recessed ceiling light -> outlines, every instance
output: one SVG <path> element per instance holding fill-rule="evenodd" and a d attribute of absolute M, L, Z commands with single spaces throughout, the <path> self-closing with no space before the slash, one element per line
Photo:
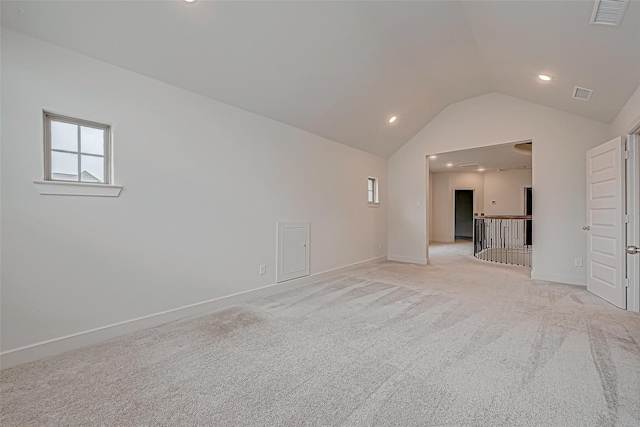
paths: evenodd
<path fill-rule="evenodd" d="M 192 3 L 196 1 L 194 0 L 183 0 L 188 3 Z"/>
<path fill-rule="evenodd" d="M 548 81 L 552 80 L 553 77 L 543 74 L 541 74 L 537 76 L 539 79 L 544 81 Z"/>
<path fill-rule="evenodd" d="M 478 171 L 482 172 L 486 169 L 483 168 L 479 168 Z"/>
<path fill-rule="evenodd" d="M 434 159 L 438 157 L 436 155 L 432 155 L 428 157 L 431 159 Z"/>
<path fill-rule="evenodd" d="M 448 167 L 452 167 L 453 165 L 453 163 L 447 163 L 446 166 Z"/>
<path fill-rule="evenodd" d="M 397 116 L 393 116 L 389 119 L 389 123 L 393 123 L 397 120 Z"/>

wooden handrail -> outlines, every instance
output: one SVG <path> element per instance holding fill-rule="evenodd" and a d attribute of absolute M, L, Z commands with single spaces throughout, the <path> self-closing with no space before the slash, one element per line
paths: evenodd
<path fill-rule="evenodd" d="M 531 220 L 533 216 L 529 215 L 488 215 L 486 216 L 474 216 L 474 219 L 516 219 Z"/>

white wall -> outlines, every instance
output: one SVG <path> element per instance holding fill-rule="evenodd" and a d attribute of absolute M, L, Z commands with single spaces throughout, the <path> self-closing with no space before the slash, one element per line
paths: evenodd
<path fill-rule="evenodd" d="M 2 30 L 2 164 L 1 248 L 2 254 L 1 348 L 2 352 L 275 283 L 276 220 L 309 220 L 311 224 L 311 274 L 386 255 L 387 172 L 385 159 L 346 146 L 16 33 Z M 42 108 L 74 116 L 113 123 L 115 183 L 125 186 L 119 198 L 40 196 L 32 181 L 42 178 Z M 381 208 L 367 208 L 367 176 L 380 178 Z M 267 274 L 259 277 L 259 264 L 267 264 Z"/>
<path fill-rule="evenodd" d="M 437 242 L 450 243 L 455 240 L 454 207 L 454 191 L 458 189 L 475 190 L 474 199 L 474 212 L 479 213 L 483 211 L 484 199 L 484 178 L 482 173 L 474 172 L 440 172 L 430 174 L 433 182 L 432 193 L 430 199 L 432 206 L 432 215 L 430 241 Z"/>
<path fill-rule="evenodd" d="M 623 108 L 618 114 L 612 123 L 611 130 L 611 140 L 615 137 L 628 134 L 640 125 L 640 85 L 635 92 L 629 99 Z"/>
<path fill-rule="evenodd" d="M 505 170 L 500 172 L 494 171 L 484 173 L 484 211 L 485 215 L 522 215 L 525 213 L 524 208 L 525 197 L 524 188 L 532 186 L 532 169 L 516 169 L 514 170 Z"/>
<path fill-rule="evenodd" d="M 586 220 L 585 207 L 585 154 L 588 149 L 606 141 L 611 133 L 608 125 L 496 93 L 492 93 L 450 105 L 389 159 L 389 256 L 398 259 L 411 259 L 424 262 L 426 258 L 426 211 L 423 205 L 426 197 L 424 161 L 427 153 L 437 153 L 511 142 L 532 140 L 535 148 L 533 154 L 533 185 L 534 189 L 533 214 L 536 222 L 533 238 L 535 249 L 532 277 L 568 283 L 585 284 L 586 276 L 584 268 L 574 267 L 574 257 L 586 258 L 586 237 L 581 228 Z"/>
<path fill-rule="evenodd" d="M 431 191 L 430 198 L 432 218 L 430 226 L 429 240 L 433 242 L 451 242 L 453 239 L 450 227 L 450 191 L 448 174 L 440 173 L 431 173 Z"/>

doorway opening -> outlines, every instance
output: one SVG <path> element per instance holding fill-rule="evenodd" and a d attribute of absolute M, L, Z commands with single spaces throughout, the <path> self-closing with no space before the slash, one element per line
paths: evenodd
<path fill-rule="evenodd" d="M 427 264 L 431 259 L 432 254 L 439 258 L 458 251 L 486 261 L 530 267 L 532 254 L 532 186 L 532 140 L 508 143 L 457 151 L 431 154 L 426 157 L 426 246 Z"/>
<path fill-rule="evenodd" d="M 525 187 L 525 195 L 524 199 L 525 201 L 525 205 L 524 210 L 525 216 L 532 216 L 532 187 Z M 525 245 L 530 246 L 532 245 L 532 220 L 528 218 L 525 222 Z"/>
<path fill-rule="evenodd" d="M 454 220 L 454 236 L 455 240 L 460 240 L 473 241 L 473 226 L 474 204 L 474 190 L 454 190 L 455 215 Z"/>

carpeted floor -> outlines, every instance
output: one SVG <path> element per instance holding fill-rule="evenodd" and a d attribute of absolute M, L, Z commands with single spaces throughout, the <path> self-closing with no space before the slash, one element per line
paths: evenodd
<path fill-rule="evenodd" d="M 619 310 L 579 287 L 530 280 L 528 268 L 500 266 L 471 258 L 469 244 L 432 246 L 432 267 L 385 263 L 211 314 L 147 330 L 98 345 L 1 371 L 1 426 L 17 426 L 407 426 L 640 426 L 640 315 Z"/>

